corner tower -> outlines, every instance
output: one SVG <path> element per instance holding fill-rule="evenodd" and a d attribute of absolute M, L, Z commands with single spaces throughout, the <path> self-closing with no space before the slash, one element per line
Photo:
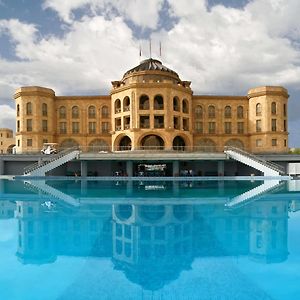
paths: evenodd
<path fill-rule="evenodd" d="M 158 60 L 150 58 L 141 62 L 141 64 L 126 72 L 121 80 L 112 82 L 113 87 L 111 92 L 112 122 L 112 144 L 113 150 L 121 150 L 174 149 L 192 145 L 192 137 L 190 129 L 192 128 L 191 112 L 192 108 L 192 91 L 190 87 L 190 82 L 181 80 L 177 73 L 166 67 Z"/>

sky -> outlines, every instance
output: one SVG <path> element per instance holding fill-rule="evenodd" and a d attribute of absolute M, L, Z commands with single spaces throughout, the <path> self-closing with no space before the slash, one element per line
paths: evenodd
<path fill-rule="evenodd" d="M 289 147 L 300 147 L 300 103 L 298 99 L 300 95 L 300 0 L 95 0 L 0 0 L 0 127 L 15 128 L 15 104 L 13 100 L 14 91 L 21 86 L 36 85 L 52 88 L 57 95 L 106 95 L 110 93 L 111 81 L 120 80 L 126 71 L 140 63 L 139 50 L 141 45 L 143 60 L 150 57 L 149 40 L 151 40 L 151 57 L 160 59 L 163 64 L 177 72 L 182 80 L 191 81 L 194 94 L 245 95 L 250 88 L 263 85 L 281 85 L 289 90 Z M 160 57 L 159 46 L 162 42 L 162 51 Z"/>

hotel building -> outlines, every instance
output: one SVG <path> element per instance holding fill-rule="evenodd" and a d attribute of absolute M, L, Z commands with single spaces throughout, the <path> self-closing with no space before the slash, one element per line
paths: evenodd
<path fill-rule="evenodd" d="M 41 150 L 44 143 L 57 143 L 61 149 L 79 145 L 83 151 L 107 151 L 156 149 L 188 151 L 215 152 L 223 152 L 224 146 L 234 146 L 253 153 L 288 153 L 287 103 L 289 95 L 285 88 L 278 86 L 263 86 L 250 89 L 246 95 L 238 96 L 193 95 L 190 81 L 181 80 L 177 73 L 163 65 L 160 61 L 151 58 L 144 61 L 124 74 L 121 80 L 113 81 L 110 95 L 100 96 L 56 96 L 52 89 L 34 86 L 22 87 L 16 90 L 14 97 L 16 104 L 16 147 L 17 153 L 33 152 Z"/>

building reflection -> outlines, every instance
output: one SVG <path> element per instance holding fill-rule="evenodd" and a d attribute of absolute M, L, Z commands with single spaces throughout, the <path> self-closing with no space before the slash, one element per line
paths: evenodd
<path fill-rule="evenodd" d="M 16 201 L 16 207 L 15 216 L 18 221 L 18 243 L 16 255 L 22 263 L 39 264 L 54 262 L 59 255 L 72 256 L 90 256 L 111 258 L 114 264 L 115 269 L 122 271 L 130 281 L 138 284 L 147 290 L 157 290 L 178 277 L 183 270 L 189 270 L 195 258 L 207 256 L 248 256 L 251 260 L 262 263 L 277 263 L 286 260 L 288 255 L 287 241 L 289 200 L 272 200 L 263 198 L 234 209 L 225 209 L 224 204 L 218 203 L 192 205 L 176 204 L 175 198 L 174 204 L 158 205 L 145 205 L 141 199 L 141 204 L 112 204 L 108 205 L 90 204 L 74 207 L 59 201 L 47 203 L 40 201 Z"/>

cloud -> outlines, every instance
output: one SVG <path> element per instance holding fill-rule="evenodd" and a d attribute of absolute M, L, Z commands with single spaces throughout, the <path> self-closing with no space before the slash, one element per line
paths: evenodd
<path fill-rule="evenodd" d="M 58 14 L 64 22 L 71 23 L 75 20 L 75 12 L 80 9 L 84 9 L 94 16 L 101 15 L 112 20 L 116 16 L 121 16 L 125 19 L 131 21 L 135 24 L 144 28 L 148 27 L 153 29 L 156 28 L 159 18 L 159 11 L 161 10 L 164 0 L 153 0 L 149 1 L 139 0 L 126 0 L 128 1 L 120 0 L 75 0 L 71 1 L 49 0 L 45 0 L 44 4 L 44 8 L 49 8 L 57 12 Z"/>
<path fill-rule="evenodd" d="M 7 105 L 0 105 L 0 111 L 1 115 L 0 122 L 0 127 L 3 128 L 3 127 L 14 128 L 15 126 L 15 109 L 14 109 Z"/>

